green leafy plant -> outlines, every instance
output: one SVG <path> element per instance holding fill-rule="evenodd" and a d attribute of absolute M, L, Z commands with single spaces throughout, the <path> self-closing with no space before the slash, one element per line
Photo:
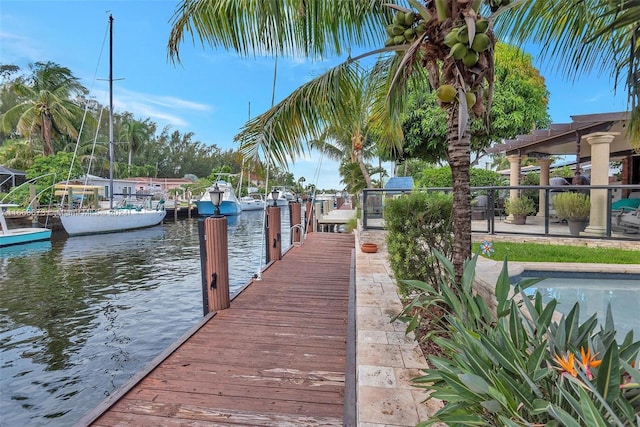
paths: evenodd
<path fill-rule="evenodd" d="M 452 196 L 439 193 L 424 193 L 416 192 L 385 201 L 384 215 L 385 225 L 388 231 L 387 242 L 390 264 L 396 277 L 400 277 L 425 281 L 437 287 L 441 273 L 441 267 L 433 252 L 437 250 L 448 255 L 452 253 L 453 248 L 452 227 Z M 399 283 L 399 290 L 401 294 L 407 293 L 405 287 Z"/>
<path fill-rule="evenodd" d="M 516 216 L 526 216 L 535 213 L 535 206 L 534 201 L 527 197 L 513 197 L 515 198 L 505 199 L 505 209 L 508 214 Z"/>
<path fill-rule="evenodd" d="M 552 205 L 558 216 L 563 219 L 581 219 L 583 220 L 588 218 L 590 214 L 590 197 L 586 194 L 574 192 L 564 192 L 554 196 L 552 200 Z"/>
<path fill-rule="evenodd" d="M 419 424 L 424 426 L 439 422 L 455 425 L 527 426 L 532 425 L 559 426 L 622 426 L 637 425 L 640 414 L 640 373 L 637 368 L 640 341 L 633 341 L 633 332 L 629 332 L 621 343 L 617 343 L 613 319 L 609 309 L 604 325 L 599 325 L 595 314 L 583 323 L 579 323 L 579 304 L 559 320 L 555 320 L 555 299 L 543 306 L 541 294 L 529 296 L 522 291 L 536 281 L 529 280 L 510 287 L 506 260 L 494 290 L 495 308 L 490 309 L 487 303 L 472 291 L 477 256 L 466 262 L 461 283 L 455 283 L 452 264 L 442 254 L 436 253 L 446 272 L 439 290 L 422 281 L 403 281 L 416 291 L 416 296 L 399 317 L 408 324 L 407 331 L 417 329 L 421 314 L 437 303 L 447 313 L 439 319 L 439 327 L 445 332 L 431 338 L 445 351 L 445 356 L 429 356 L 432 368 L 424 370 L 424 375 L 414 379 L 415 384 L 430 391 L 430 398 L 444 400 L 445 406 L 430 418 Z"/>

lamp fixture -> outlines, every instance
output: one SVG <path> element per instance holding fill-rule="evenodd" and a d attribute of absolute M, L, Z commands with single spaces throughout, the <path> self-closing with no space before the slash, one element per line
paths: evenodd
<path fill-rule="evenodd" d="M 278 190 L 274 188 L 271 193 L 272 198 L 273 202 L 273 207 L 277 207 L 277 201 L 279 196 L 279 192 Z"/>
<path fill-rule="evenodd" d="M 211 201 L 214 207 L 214 216 L 218 216 L 217 217 L 221 216 L 220 208 L 220 204 L 221 204 L 224 191 L 219 189 L 218 185 L 216 184 L 214 188 L 214 189 L 209 191 L 211 199 Z"/>

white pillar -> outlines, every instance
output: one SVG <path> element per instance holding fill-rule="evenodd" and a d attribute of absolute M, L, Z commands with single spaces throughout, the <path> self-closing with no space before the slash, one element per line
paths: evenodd
<path fill-rule="evenodd" d="M 507 158 L 510 164 L 510 186 L 517 186 L 520 184 L 521 164 L 521 159 L 519 154 L 514 155 L 507 155 Z M 510 200 L 519 196 L 520 191 L 516 189 L 511 189 L 509 195 Z M 513 223 L 513 215 L 509 214 L 505 219 L 505 222 L 509 223 Z"/>
<path fill-rule="evenodd" d="M 619 133 L 617 132 L 597 132 L 583 136 L 591 146 L 591 173 L 590 180 L 592 185 L 608 185 L 610 149 L 610 144 Z M 586 235 L 603 236 L 606 234 L 607 201 L 608 193 L 606 189 L 596 189 L 590 191 L 590 203 L 591 201 L 589 224 L 582 234 Z"/>
<path fill-rule="evenodd" d="M 541 158 L 537 160 L 540 167 L 540 185 L 545 186 L 549 185 L 549 178 L 550 174 L 549 169 L 551 162 L 551 158 Z M 539 208 L 537 216 L 544 217 L 545 213 L 546 197 L 547 191 L 542 189 L 539 192 Z"/>

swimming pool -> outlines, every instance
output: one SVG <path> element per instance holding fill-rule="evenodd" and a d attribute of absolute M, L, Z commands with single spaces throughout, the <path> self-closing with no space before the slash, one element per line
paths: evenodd
<path fill-rule="evenodd" d="M 558 301 L 556 310 L 566 315 L 577 301 L 580 306 L 580 313 L 579 320 L 581 324 L 596 312 L 599 323 L 604 324 L 607 308 L 610 303 L 618 340 L 622 340 L 628 331 L 633 330 L 636 340 L 640 335 L 640 274 L 618 273 L 592 273 L 524 270 L 520 275 L 511 278 L 513 283 L 526 278 L 543 278 L 537 284 L 525 290 L 525 294 L 532 295 L 537 291 L 541 294 L 544 304 L 554 298 Z"/>

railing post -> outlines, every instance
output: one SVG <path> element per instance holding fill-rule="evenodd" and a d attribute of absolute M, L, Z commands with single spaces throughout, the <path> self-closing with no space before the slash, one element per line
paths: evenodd
<path fill-rule="evenodd" d="M 227 218 L 221 215 L 202 219 L 198 223 L 199 232 L 201 267 L 203 300 L 203 310 L 204 316 L 210 312 L 225 309 L 230 306 L 228 255 L 227 222 Z"/>
<path fill-rule="evenodd" d="M 362 213 L 362 224 L 363 230 L 367 230 L 367 199 L 368 193 L 367 189 L 364 189 L 363 192 Z"/>

